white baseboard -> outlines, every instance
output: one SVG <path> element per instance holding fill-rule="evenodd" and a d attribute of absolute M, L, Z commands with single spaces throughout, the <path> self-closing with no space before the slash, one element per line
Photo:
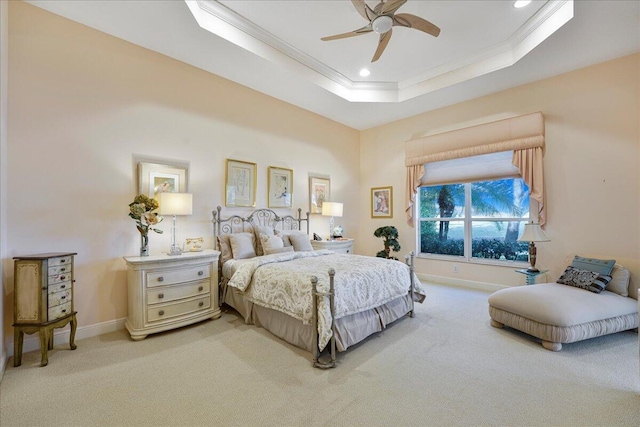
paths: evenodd
<path fill-rule="evenodd" d="M 75 341 L 123 329 L 126 318 L 122 318 L 101 323 L 80 327 L 76 329 Z M 33 351 L 40 350 L 40 341 L 37 333 L 32 335 L 25 335 L 23 343 L 23 353 L 27 353 Z M 70 336 L 70 327 L 66 327 L 54 330 L 54 345 L 60 345 L 64 343 L 68 344 Z M 10 357 L 14 355 L 14 344 L 12 340 L 7 346 L 7 351 L 6 358 Z"/>
<path fill-rule="evenodd" d="M 510 287 L 508 286 L 483 282 L 474 281 L 459 279 L 448 277 L 425 274 L 417 274 L 419 279 L 422 281 L 445 285 L 449 286 L 453 286 L 478 290 L 491 292 Z"/>

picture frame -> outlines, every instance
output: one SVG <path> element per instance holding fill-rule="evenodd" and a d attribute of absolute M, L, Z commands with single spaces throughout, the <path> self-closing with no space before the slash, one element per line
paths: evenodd
<path fill-rule="evenodd" d="M 393 189 L 391 185 L 386 187 L 379 187 L 371 188 L 371 218 L 393 218 Z"/>
<path fill-rule="evenodd" d="M 324 201 L 330 201 L 330 178 L 311 176 L 309 179 L 309 196 L 310 206 L 309 210 L 310 214 L 322 214 L 322 205 Z"/>
<path fill-rule="evenodd" d="M 256 207 L 256 188 L 257 178 L 256 174 L 257 168 L 257 164 L 233 159 L 226 159 L 225 188 L 225 206 L 230 207 Z"/>
<path fill-rule="evenodd" d="M 292 208 L 293 192 L 293 170 L 284 168 L 269 166 L 268 169 L 267 192 L 268 196 L 268 208 Z"/>
<path fill-rule="evenodd" d="M 144 194 L 151 198 L 157 199 L 158 193 L 165 192 L 172 192 L 187 193 L 187 179 L 188 169 L 182 166 L 167 164 L 140 162 L 138 164 L 138 187 L 139 194 Z"/>

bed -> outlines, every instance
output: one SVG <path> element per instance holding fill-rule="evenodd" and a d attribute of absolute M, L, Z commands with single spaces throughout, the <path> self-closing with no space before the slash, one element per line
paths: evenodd
<path fill-rule="evenodd" d="M 414 302 L 423 302 L 426 293 L 414 272 L 413 253 L 402 262 L 380 258 L 348 254 L 338 254 L 328 250 L 313 251 L 309 238 L 309 213 L 303 217 L 299 208 L 295 217 L 291 215 L 281 216 L 271 209 L 257 209 L 246 216 L 234 215 L 223 217 L 220 206 L 213 213 L 215 247 L 221 252 L 219 268 L 221 303 L 227 304 L 241 315 L 246 323 L 265 328 L 273 334 L 291 344 L 311 352 L 314 367 L 323 368 L 335 367 L 336 351 L 341 352 L 375 333 L 383 330 L 391 323 L 405 316 L 414 317 Z"/>

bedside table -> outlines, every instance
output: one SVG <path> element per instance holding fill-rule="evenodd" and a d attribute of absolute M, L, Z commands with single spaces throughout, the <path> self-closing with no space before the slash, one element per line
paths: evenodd
<path fill-rule="evenodd" d="M 550 270 L 541 270 L 534 272 L 529 271 L 526 269 L 516 269 L 515 271 L 518 273 L 526 275 L 526 284 L 529 285 L 534 285 L 536 282 L 536 277 L 549 271 Z"/>
<path fill-rule="evenodd" d="M 311 244 L 315 251 L 316 250 L 326 249 L 331 250 L 337 253 L 348 254 L 353 253 L 353 247 L 354 239 L 348 239 L 344 239 L 328 240 L 320 240 L 322 241 L 312 240 Z"/>
<path fill-rule="evenodd" d="M 125 325 L 132 339 L 136 341 L 144 339 L 150 334 L 169 330 L 211 318 L 215 319 L 220 317 L 221 313 L 218 302 L 218 260 L 220 252 L 212 250 L 205 250 L 201 252 L 186 252 L 179 256 L 157 255 L 141 257 L 137 256 L 124 257 L 128 270 L 128 314 Z"/>

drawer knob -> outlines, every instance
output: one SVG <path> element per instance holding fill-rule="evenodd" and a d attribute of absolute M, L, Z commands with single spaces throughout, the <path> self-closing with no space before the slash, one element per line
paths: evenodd
<path fill-rule="evenodd" d="M 160 310 L 158 314 L 161 316 L 164 315 L 164 310 Z"/>
<path fill-rule="evenodd" d="M 202 291 L 203 290 L 203 286 L 199 286 L 198 291 Z"/>
<path fill-rule="evenodd" d="M 62 272 L 66 271 L 66 268 L 63 267 L 59 270 Z"/>
<path fill-rule="evenodd" d="M 201 308 L 204 304 L 204 302 L 202 301 L 201 302 L 200 300 L 199 305 Z"/>
<path fill-rule="evenodd" d="M 164 294 L 162 293 L 161 292 L 158 296 L 159 300 L 160 299 L 164 298 Z"/>
<path fill-rule="evenodd" d="M 164 280 L 164 279 L 161 275 L 160 278 L 159 276 L 157 280 L 160 282 L 163 282 Z"/>
<path fill-rule="evenodd" d="M 68 310 L 64 309 L 60 311 L 63 313 L 67 313 L 65 312 Z"/>
<path fill-rule="evenodd" d="M 67 286 L 65 285 L 63 285 L 59 288 L 63 289 Z"/>
<path fill-rule="evenodd" d="M 66 297 L 67 296 L 61 296 L 61 298 L 63 301 Z"/>
<path fill-rule="evenodd" d="M 201 276 L 205 273 L 203 271 L 199 271 L 198 274 L 200 276 Z"/>
<path fill-rule="evenodd" d="M 60 262 L 64 264 L 66 260 L 65 259 L 61 259 L 61 261 Z"/>
<path fill-rule="evenodd" d="M 66 276 L 62 275 L 64 276 L 60 276 L 61 281 L 62 280 L 65 280 Z"/>

